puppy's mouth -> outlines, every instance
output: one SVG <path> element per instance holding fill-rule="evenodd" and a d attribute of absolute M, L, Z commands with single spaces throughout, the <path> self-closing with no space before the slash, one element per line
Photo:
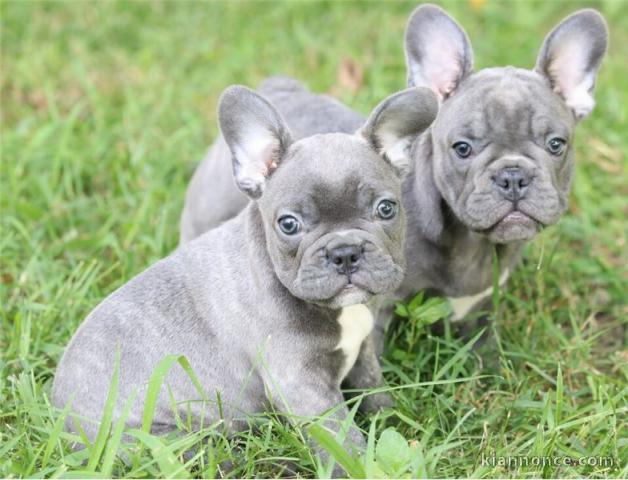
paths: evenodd
<path fill-rule="evenodd" d="M 481 232 L 486 234 L 489 238 L 497 243 L 505 243 L 528 240 L 535 236 L 542 228 L 543 224 L 535 218 L 519 210 L 512 210 L 496 222 L 490 227 Z"/>
<path fill-rule="evenodd" d="M 375 296 L 394 291 L 402 281 L 404 272 L 402 258 L 400 265 L 387 249 L 379 244 L 374 236 L 360 231 L 360 235 L 354 234 L 354 238 L 347 234 L 341 235 L 330 235 L 322 237 L 318 243 L 310 246 L 301 259 L 296 276 L 289 287 L 294 296 L 306 301 L 330 308 L 340 308 L 351 305 L 367 303 Z"/>
<path fill-rule="evenodd" d="M 519 210 L 512 210 L 501 219 L 497 222 L 491 227 L 488 229 L 494 229 L 501 225 L 506 227 L 513 226 L 520 226 L 529 227 L 536 226 L 541 223 L 533 217 Z"/>
<path fill-rule="evenodd" d="M 366 302 L 375 294 L 368 289 L 368 288 L 357 283 L 349 275 L 346 284 L 338 290 L 338 291 L 331 299 L 331 303 L 332 303 L 339 307 L 343 307 Z"/>

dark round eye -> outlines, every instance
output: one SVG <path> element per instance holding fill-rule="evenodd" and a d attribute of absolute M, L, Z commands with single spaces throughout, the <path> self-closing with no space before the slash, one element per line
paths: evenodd
<path fill-rule="evenodd" d="M 463 158 L 468 158 L 472 151 L 472 148 L 470 144 L 466 142 L 461 141 L 453 144 L 452 148 L 453 148 L 458 156 L 458 157 Z"/>
<path fill-rule="evenodd" d="M 550 153 L 557 156 L 562 154 L 565 150 L 566 142 L 565 140 L 559 137 L 554 137 L 549 140 L 547 144 L 547 148 Z"/>
<path fill-rule="evenodd" d="M 293 235 L 297 233 L 300 229 L 300 224 L 298 220 L 294 217 L 290 215 L 284 215 L 278 219 L 278 224 L 280 229 L 284 234 L 289 235 Z"/>
<path fill-rule="evenodd" d="M 390 200 L 383 200 L 378 203 L 377 208 L 377 213 L 380 218 L 387 220 L 392 218 L 396 215 L 397 211 L 397 204 Z"/>

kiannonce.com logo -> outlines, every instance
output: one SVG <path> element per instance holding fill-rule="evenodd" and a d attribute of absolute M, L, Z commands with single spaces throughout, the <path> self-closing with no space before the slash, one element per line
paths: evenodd
<path fill-rule="evenodd" d="M 511 469 L 525 467 L 544 467 L 551 466 L 555 467 L 568 466 L 584 466 L 611 468 L 620 467 L 619 463 L 616 458 L 607 456 L 584 456 L 580 457 L 560 456 L 506 456 L 486 455 L 482 452 L 481 459 L 481 466 L 492 467 L 504 467 Z"/>

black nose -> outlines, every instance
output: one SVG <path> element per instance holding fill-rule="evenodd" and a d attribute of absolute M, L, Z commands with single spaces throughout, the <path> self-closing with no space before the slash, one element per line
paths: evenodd
<path fill-rule="evenodd" d="M 497 175 L 492 178 L 495 187 L 500 194 L 505 198 L 511 201 L 515 202 L 524 197 L 527 190 L 532 180 L 531 176 L 518 167 L 503 168 Z"/>
<path fill-rule="evenodd" d="M 342 246 L 331 249 L 328 253 L 328 257 L 331 263 L 339 274 L 347 274 L 356 272 L 358 269 L 359 262 L 362 255 L 362 247 L 357 245 L 349 245 L 347 246 Z"/>

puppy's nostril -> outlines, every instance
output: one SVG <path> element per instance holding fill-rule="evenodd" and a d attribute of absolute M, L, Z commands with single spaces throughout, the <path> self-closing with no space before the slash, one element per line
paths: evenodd
<path fill-rule="evenodd" d="M 499 187 L 504 189 L 508 189 L 509 187 L 509 183 L 508 179 L 501 175 L 499 175 L 491 177 L 491 179 L 495 185 Z"/>
<path fill-rule="evenodd" d="M 328 253 L 329 258 L 331 258 L 331 262 L 338 273 L 345 274 L 355 273 L 358 269 L 362 252 L 361 246 L 353 245 L 346 245 L 331 249 Z"/>
<path fill-rule="evenodd" d="M 521 168 L 517 167 L 508 167 L 503 169 L 494 176 L 492 178 L 494 185 L 502 196 L 511 201 L 515 202 L 524 197 L 528 186 L 529 186 L 532 181 L 532 176 Z"/>

